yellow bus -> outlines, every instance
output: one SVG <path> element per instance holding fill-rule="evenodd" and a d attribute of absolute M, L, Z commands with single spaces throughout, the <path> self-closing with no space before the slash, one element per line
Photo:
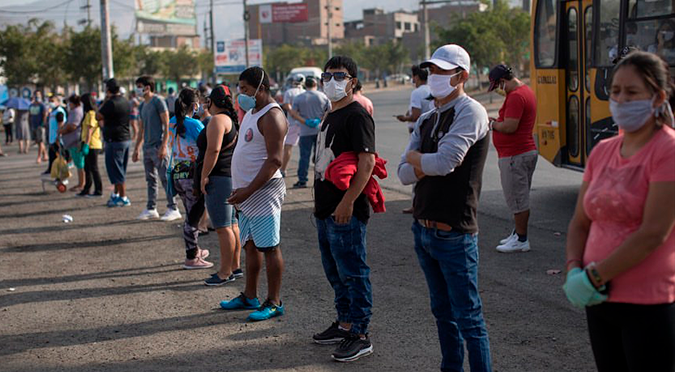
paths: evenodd
<path fill-rule="evenodd" d="M 671 72 L 675 72 L 675 0 L 533 0 L 531 36 L 531 85 L 537 96 L 537 120 L 534 132 L 541 155 L 556 166 L 582 170 L 593 147 L 601 140 L 617 134 L 618 130 L 611 117 L 609 110 L 608 80 L 617 57 L 626 46 L 658 54 L 670 64 Z"/>

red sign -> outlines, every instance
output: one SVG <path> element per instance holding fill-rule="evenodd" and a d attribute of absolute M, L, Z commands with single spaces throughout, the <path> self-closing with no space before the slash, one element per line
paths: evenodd
<path fill-rule="evenodd" d="M 295 22 L 304 22 L 308 21 L 308 3 L 298 3 L 296 4 L 268 4 L 259 6 L 259 17 L 260 23 L 272 23 Z"/>

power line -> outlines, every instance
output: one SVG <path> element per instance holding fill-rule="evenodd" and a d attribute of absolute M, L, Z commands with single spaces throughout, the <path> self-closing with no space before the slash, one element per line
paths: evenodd
<path fill-rule="evenodd" d="M 69 4 L 75 0 L 67 0 L 63 2 L 53 6 L 43 9 L 37 10 L 17 11 L 1 9 L 3 13 L 20 14 L 22 14 L 39 13 L 58 8 L 64 5 Z"/>

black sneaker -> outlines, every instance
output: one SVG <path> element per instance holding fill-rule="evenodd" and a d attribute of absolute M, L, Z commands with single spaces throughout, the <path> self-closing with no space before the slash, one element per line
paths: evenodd
<path fill-rule="evenodd" d="M 84 197 L 88 196 L 88 192 L 83 191 L 81 192 L 76 194 L 75 196 L 78 197 Z"/>
<path fill-rule="evenodd" d="M 226 284 L 235 281 L 235 277 L 232 273 L 228 278 L 224 279 L 221 279 L 216 272 L 212 276 L 204 281 L 204 284 L 208 286 L 218 286 Z"/>
<path fill-rule="evenodd" d="M 244 277 L 244 273 L 243 273 L 242 269 L 235 269 L 237 270 L 233 270 L 233 276 L 236 278 L 242 278 Z"/>
<path fill-rule="evenodd" d="M 335 344 L 339 343 L 344 339 L 350 336 L 350 332 L 340 329 L 338 322 L 334 322 L 329 328 L 324 331 L 313 336 L 313 341 L 318 344 L 324 345 Z"/>
<path fill-rule="evenodd" d="M 340 362 L 351 362 L 368 355 L 372 354 L 373 350 L 373 347 L 367 334 L 365 339 L 361 339 L 359 335 L 355 334 L 350 334 L 347 338 L 343 339 L 332 355 L 333 359 Z"/>
<path fill-rule="evenodd" d="M 85 196 L 88 198 L 100 198 L 102 197 L 102 193 L 98 192 L 95 192 L 93 193 Z"/>
<path fill-rule="evenodd" d="M 300 188 L 306 188 L 307 186 L 306 182 L 301 182 L 297 181 L 293 186 L 293 188 L 297 189 Z"/>

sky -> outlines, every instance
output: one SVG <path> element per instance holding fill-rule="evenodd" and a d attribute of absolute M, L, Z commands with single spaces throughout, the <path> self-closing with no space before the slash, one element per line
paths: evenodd
<path fill-rule="evenodd" d="M 0 0 L 0 29 L 3 24 L 25 22 L 32 17 L 39 17 L 52 20 L 60 27 L 66 22 L 69 26 L 78 28 L 77 21 L 86 18 L 86 11 L 79 8 L 87 4 L 87 0 Z M 244 35 L 244 27 L 242 17 L 243 9 L 242 0 L 214 0 L 214 17 L 216 40 L 241 39 Z M 392 11 L 402 9 L 410 11 L 418 9 L 418 0 L 413 0 L 343 0 L 344 21 L 361 20 L 363 8 L 381 7 L 387 11 Z M 127 37 L 133 32 L 134 22 L 133 18 L 134 0 L 109 0 L 109 8 L 111 16 L 111 22 L 123 37 Z M 209 0 L 196 0 L 198 31 L 203 41 L 204 20 L 207 16 L 209 7 Z M 97 26 L 100 22 L 99 0 L 90 0 L 92 5 L 91 16 Z M 38 13 L 33 12 L 24 14 L 11 14 L 2 10 L 17 11 L 31 11 L 44 9 L 50 7 L 56 7 L 47 11 Z M 248 0 L 249 4 L 265 3 L 274 2 L 269 0 Z"/>

